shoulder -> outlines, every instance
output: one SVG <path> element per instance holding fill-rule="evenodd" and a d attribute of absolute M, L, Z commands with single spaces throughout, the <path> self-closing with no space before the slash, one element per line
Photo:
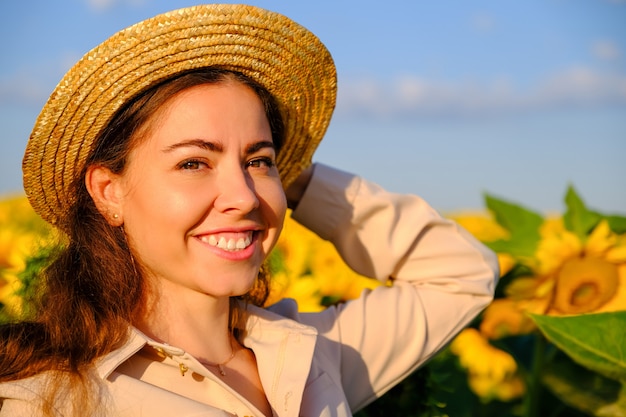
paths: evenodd
<path fill-rule="evenodd" d="M 289 298 L 285 298 L 272 305 L 267 307 L 259 307 L 252 305 L 240 305 L 246 312 L 246 333 L 251 334 L 257 333 L 262 329 L 265 331 L 295 333 L 317 335 L 318 330 L 304 319 L 306 315 L 299 311 L 297 302 L 293 299 Z"/>
<path fill-rule="evenodd" d="M 0 383 L 0 416 L 26 417 L 38 414 L 37 410 L 41 409 L 44 400 L 43 393 L 52 381 L 52 374 L 45 372 L 28 378 Z"/>
<path fill-rule="evenodd" d="M 101 379 L 105 380 L 114 372 L 116 368 L 135 354 L 147 343 L 148 338 L 136 328 L 130 326 L 129 331 L 129 336 L 125 343 L 117 349 L 110 352 L 96 361 L 95 366 L 97 372 Z"/>
<path fill-rule="evenodd" d="M 285 298 L 272 305 L 266 308 L 266 311 L 273 313 L 292 320 L 298 321 L 299 317 L 298 307 L 297 302 L 293 299 L 289 298 Z M 255 313 L 258 314 L 258 312 Z"/>
<path fill-rule="evenodd" d="M 31 401 L 36 400 L 41 397 L 41 393 L 50 383 L 52 379 L 52 375 L 48 372 L 44 372 L 28 378 L 0 383 L 0 398 L 4 399 L 11 398 L 27 400 Z"/>

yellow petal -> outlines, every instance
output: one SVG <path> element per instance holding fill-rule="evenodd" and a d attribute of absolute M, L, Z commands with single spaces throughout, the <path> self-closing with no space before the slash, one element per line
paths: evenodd
<path fill-rule="evenodd" d="M 539 242 L 538 247 L 535 253 L 535 257 L 538 263 L 537 272 L 540 275 L 548 275 L 555 272 L 565 260 L 581 255 L 583 246 L 579 238 L 574 234 L 568 231 L 564 230 L 557 233 L 547 235 Z"/>
<path fill-rule="evenodd" d="M 346 288 L 343 294 L 342 299 L 347 300 L 358 298 L 365 289 L 373 289 L 384 284 L 372 279 L 366 278 L 355 274 Z"/>
<path fill-rule="evenodd" d="M 585 247 L 585 252 L 588 256 L 597 257 L 602 257 L 607 250 L 614 246 L 616 239 L 615 234 L 611 231 L 607 220 L 602 220 L 593 230 L 588 237 Z"/>
<path fill-rule="evenodd" d="M 551 298 L 555 283 L 555 281 L 551 276 L 545 277 L 538 276 L 528 277 L 522 277 L 524 276 L 516 278 L 506 286 L 505 291 L 506 296 L 517 301 L 524 300 Z"/>
<path fill-rule="evenodd" d="M 493 301 L 484 311 L 483 318 L 480 324 L 480 332 L 489 339 L 498 339 L 504 337 L 516 335 L 526 334 L 534 329 L 534 324 L 517 305 L 514 300 L 506 298 L 501 298 Z"/>
<path fill-rule="evenodd" d="M 538 314 L 545 314 L 548 310 L 552 302 L 552 297 L 537 298 L 517 301 L 516 304 L 520 311 L 527 313 Z M 533 324 L 528 324 L 529 331 L 535 328 Z"/>
<path fill-rule="evenodd" d="M 497 399 L 507 401 L 523 394 L 525 387 L 519 375 L 516 361 L 510 354 L 491 345 L 476 329 L 468 328 L 462 331 L 453 341 L 450 346 L 451 351 L 458 356 L 460 365 L 468 371 L 468 383 L 471 389 L 482 399 L 486 401 Z"/>
<path fill-rule="evenodd" d="M 508 254 L 502 253 L 498 253 L 497 256 L 499 264 L 500 272 L 500 276 L 502 277 L 508 273 L 515 265 L 516 261 L 514 257 Z"/>
<path fill-rule="evenodd" d="M 305 312 L 315 312 L 323 310 L 325 308 L 321 304 L 321 299 L 319 293 L 319 284 L 311 277 L 302 277 L 293 281 L 289 288 L 285 291 L 284 296 L 286 298 L 294 298 L 298 303 L 298 310 Z"/>
<path fill-rule="evenodd" d="M 13 274 L 3 274 L 1 281 L 3 285 L 0 285 L 0 300 L 9 315 L 19 316 L 22 311 L 22 298 L 16 294 L 21 289 L 22 285 L 21 281 Z"/>
<path fill-rule="evenodd" d="M 488 213 L 479 213 L 464 213 L 448 216 L 455 221 L 473 235 L 477 239 L 483 242 L 489 242 L 501 239 L 507 239 L 510 237 L 510 233 L 496 222 Z"/>
<path fill-rule="evenodd" d="M 620 246 L 616 246 L 608 250 L 605 255 L 605 259 L 610 262 L 617 264 L 621 264 L 626 263 L 626 245 L 622 245 Z"/>
<path fill-rule="evenodd" d="M 552 217 L 546 218 L 539 228 L 540 236 L 546 238 L 544 237 L 550 236 L 561 233 L 566 230 L 561 216 Z"/>

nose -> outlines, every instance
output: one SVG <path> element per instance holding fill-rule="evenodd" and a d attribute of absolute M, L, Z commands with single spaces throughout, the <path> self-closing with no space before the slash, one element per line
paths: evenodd
<path fill-rule="evenodd" d="M 256 193 L 255 184 L 244 168 L 224 170 L 218 179 L 218 187 L 219 191 L 215 201 L 215 208 L 222 212 L 237 212 L 248 213 L 259 207 L 259 199 Z"/>

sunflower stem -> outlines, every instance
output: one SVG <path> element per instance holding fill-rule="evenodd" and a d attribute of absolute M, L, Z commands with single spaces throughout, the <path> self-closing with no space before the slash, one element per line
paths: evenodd
<path fill-rule="evenodd" d="M 542 334 L 536 334 L 535 336 L 533 352 L 533 357 L 531 367 L 531 372 L 528 379 L 528 390 L 525 400 L 524 417 L 538 417 L 541 392 L 541 373 L 544 363 L 544 355 L 546 347 L 546 341 Z"/>

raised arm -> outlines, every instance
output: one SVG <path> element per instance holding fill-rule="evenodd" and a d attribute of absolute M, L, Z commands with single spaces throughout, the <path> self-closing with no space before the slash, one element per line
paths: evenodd
<path fill-rule="evenodd" d="M 365 292 L 360 298 L 327 310 L 320 314 L 303 315 L 301 320 L 317 327 L 322 337 L 320 348 L 328 350 L 340 364 L 340 371 L 335 377 L 340 378 L 353 411 L 361 408 L 399 382 L 436 353 L 478 314 L 492 299 L 498 275 L 497 259 L 493 253 L 454 222 L 443 218 L 418 196 L 393 194 L 361 178 L 318 164 L 293 215 L 295 219 L 335 245 L 344 260 L 357 272 L 384 282 L 391 278 L 393 285 Z M 358 352 L 357 356 L 346 352 Z"/>

